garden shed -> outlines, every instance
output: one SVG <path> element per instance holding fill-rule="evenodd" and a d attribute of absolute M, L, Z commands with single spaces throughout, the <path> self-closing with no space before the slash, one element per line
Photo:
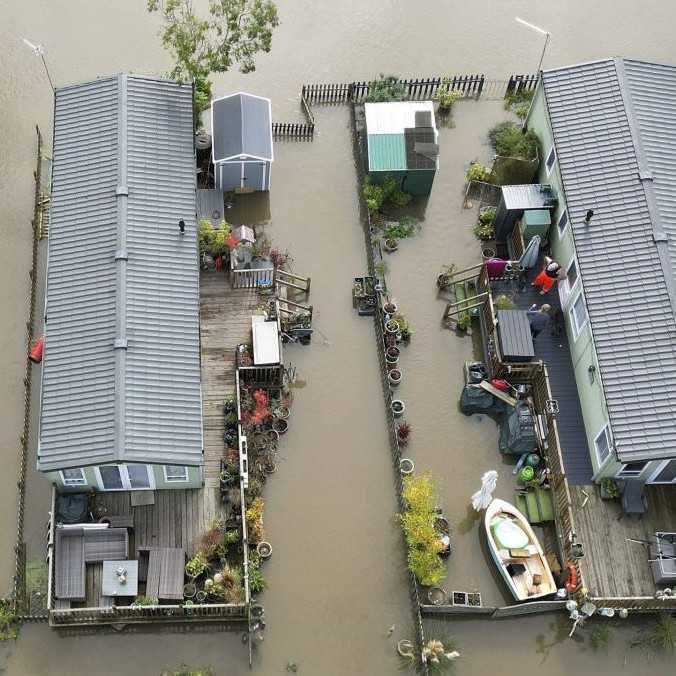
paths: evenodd
<path fill-rule="evenodd" d="M 219 190 L 240 192 L 269 191 L 270 183 L 271 165 L 273 161 L 271 105 L 270 99 L 242 92 L 238 92 L 214 100 L 211 107 L 212 145 L 215 185 Z"/>
<path fill-rule="evenodd" d="M 405 102 L 365 103 L 367 172 L 373 183 L 382 183 L 388 175 L 396 178 L 402 190 L 414 195 L 429 195 L 438 165 L 438 133 L 435 122 L 433 102 L 429 101 L 413 101 Z"/>

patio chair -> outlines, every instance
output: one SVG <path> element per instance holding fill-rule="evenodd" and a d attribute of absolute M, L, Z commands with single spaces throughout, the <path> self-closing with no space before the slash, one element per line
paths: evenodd
<path fill-rule="evenodd" d="M 627 479 L 624 484 L 624 488 L 622 494 L 622 506 L 624 514 L 631 515 L 643 515 L 647 510 L 647 501 L 644 492 L 645 481 L 641 479 Z"/>

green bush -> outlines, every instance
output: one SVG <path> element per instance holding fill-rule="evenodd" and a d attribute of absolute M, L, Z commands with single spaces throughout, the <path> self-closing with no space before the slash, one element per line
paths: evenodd
<path fill-rule="evenodd" d="M 533 131 L 523 132 L 521 127 L 513 122 L 509 121 L 497 124 L 489 131 L 488 136 L 489 140 L 497 155 L 505 157 L 516 157 L 529 160 L 534 159 L 538 156 L 539 140 Z"/>
<path fill-rule="evenodd" d="M 434 527 L 436 512 L 437 494 L 430 474 L 424 474 L 416 477 L 410 476 L 404 477 L 404 497 L 406 505 L 406 509 L 400 517 L 408 548 L 408 567 L 422 585 L 430 586 L 438 584 L 445 576 L 445 567 L 439 556 L 443 546 Z"/>
<path fill-rule="evenodd" d="M 406 85 L 402 84 L 397 76 L 391 75 L 385 75 L 380 73 L 377 80 L 369 82 L 369 92 L 365 102 L 379 102 L 402 101 L 408 99 L 408 94 Z"/>
<path fill-rule="evenodd" d="M 489 224 L 493 223 L 497 211 L 496 207 L 488 207 L 481 210 L 479 216 L 479 222 L 483 224 Z"/>
<path fill-rule="evenodd" d="M 494 226 L 490 223 L 483 223 L 480 221 L 475 224 L 473 228 L 473 232 L 476 237 L 481 240 L 489 240 L 493 238 L 495 233 Z"/>
<path fill-rule="evenodd" d="M 0 641 L 4 641 L 17 638 L 18 634 L 17 621 L 9 603 L 5 601 L 0 601 Z"/>
<path fill-rule="evenodd" d="M 447 79 L 445 79 L 443 84 L 438 88 L 435 98 L 438 102 L 441 109 L 447 110 L 451 110 L 456 101 L 462 98 L 462 93 L 457 90 L 451 89 Z"/>
<path fill-rule="evenodd" d="M 491 182 L 491 169 L 488 167 L 476 162 L 472 162 L 467 170 L 466 179 L 467 182 L 476 181 L 487 182 Z"/>
<path fill-rule="evenodd" d="M 225 254 L 228 250 L 228 238 L 231 232 L 229 224 L 225 220 L 221 221 L 219 228 L 215 229 L 212 223 L 209 219 L 200 219 L 198 226 L 198 242 L 200 255 L 206 253 L 214 257 Z"/>
<path fill-rule="evenodd" d="M 384 234 L 385 239 L 402 239 L 410 237 L 415 233 L 416 229 L 417 221 L 410 217 L 404 217 L 395 225 L 390 225 L 385 229 Z"/>
<path fill-rule="evenodd" d="M 397 181 L 393 176 L 387 176 L 384 180 L 382 184 L 374 184 L 367 175 L 362 186 L 362 195 L 365 201 L 367 207 L 372 214 L 379 212 L 386 204 L 398 208 L 402 208 L 408 205 L 412 199 L 411 195 L 401 190 Z"/>

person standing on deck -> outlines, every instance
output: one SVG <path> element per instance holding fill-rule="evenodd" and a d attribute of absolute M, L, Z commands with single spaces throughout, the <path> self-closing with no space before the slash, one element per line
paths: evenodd
<path fill-rule="evenodd" d="M 546 255 L 544 260 L 545 264 L 542 270 L 533 281 L 531 285 L 536 288 L 540 287 L 540 295 L 544 295 L 549 292 L 556 282 L 560 277 L 562 273 L 561 265 Z"/>
<path fill-rule="evenodd" d="M 550 319 L 551 306 L 548 304 L 543 304 L 538 310 L 536 304 L 533 304 L 526 313 L 529 321 L 531 333 L 533 340 L 546 328 L 549 323 Z"/>

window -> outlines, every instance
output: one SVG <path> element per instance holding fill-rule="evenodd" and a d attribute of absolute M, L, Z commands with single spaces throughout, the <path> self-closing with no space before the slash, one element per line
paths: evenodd
<path fill-rule="evenodd" d="M 85 485 L 86 481 L 83 469 L 79 468 L 74 469 L 68 469 L 60 471 L 62 481 L 65 486 L 78 486 Z"/>
<path fill-rule="evenodd" d="M 588 318 L 585 303 L 581 292 L 579 293 L 570 310 L 570 317 L 575 339 L 577 339 L 586 325 Z"/>
<path fill-rule="evenodd" d="M 573 290 L 578 279 L 578 274 L 577 267 L 575 259 L 573 259 L 570 264 L 566 272 L 566 277 L 569 290 Z"/>
<path fill-rule="evenodd" d="M 151 467 L 147 465 L 137 464 L 130 464 L 128 465 L 105 465 L 95 468 L 98 479 L 99 486 L 101 490 L 133 490 L 154 489 L 154 484 Z"/>
<path fill-rule="evenodd" d="M 181 466 L 165 465 L 164 470 L 165 480 L 168 482 L 188 482 L 188 470 L 186 466 Z"/>
<path fill-rule="evenodd" d="M 642 472 L 648 463 L 646 462 L 631 462 L 623 465 L 621 469 L 616 476 L 621 478 L 632 477 L 638 477 Z"/>
<path fill-rule="evenodd" d="M 553 145 L 547 156 L 546 161 L 546 171 L 548 177 L 553 169 L 556 162 L 556 153 L 555 148 Z"/>
<path fill-rule="evenodd" d="M 560 215 L 558 222 L 558 229 L 560 237 L 564 233 L 569 222 L 568 216 L 567 214 L 567 210 L 564 209 Z"/>
<path fill-rule="evenodd" d="M 609 427 L 606 425 L 595 439 L 595 445 L 597 457 L 599 461 L 599 465 L 603 465 L 604 463 L 610 455 L 611 448 L 609 434 Z"/>

